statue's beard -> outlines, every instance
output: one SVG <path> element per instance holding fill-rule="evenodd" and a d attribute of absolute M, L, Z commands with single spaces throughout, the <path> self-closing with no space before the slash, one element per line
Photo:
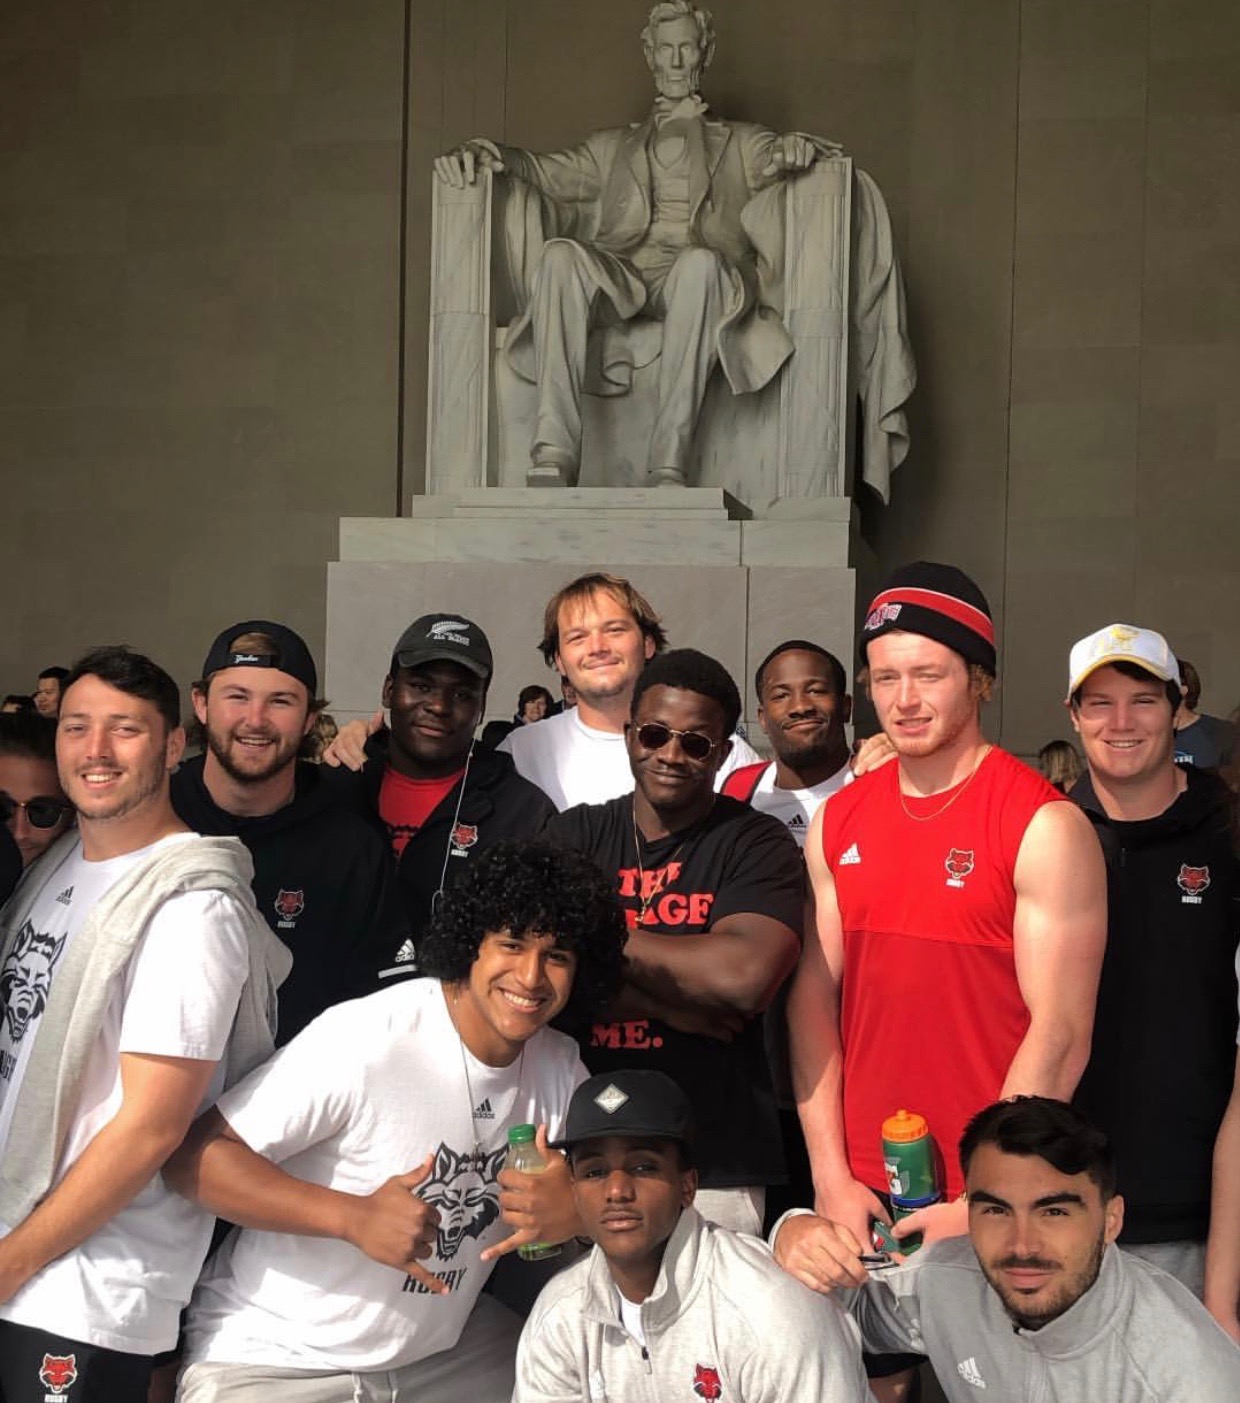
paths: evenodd
<path fill-rule="evenodd" d="M 702 71 L 701 66 L 675 74 L 671 73 L 655 73 L 656 88 L 660 96 L 673 100 L 698 95 Z"/>

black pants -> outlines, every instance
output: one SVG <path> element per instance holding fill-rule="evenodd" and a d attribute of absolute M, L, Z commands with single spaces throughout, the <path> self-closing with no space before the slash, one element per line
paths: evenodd
<path fill-rule="evenodd" d="M 0 1403 L 145 1403 L 152 1367 L 151 1357 L 101 1348 L 7 1321 L 0 1321 Z"/>

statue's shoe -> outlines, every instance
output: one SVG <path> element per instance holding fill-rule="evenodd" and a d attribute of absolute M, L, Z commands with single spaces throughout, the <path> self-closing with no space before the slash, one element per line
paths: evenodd
<path fill-rule="evenodd" d="M 567 452 L 550 445 L 540 443 L 535 445 L 532 455 L 532 463 L 526 474 L 526 487 L 564 487 L 574 485 L 578 474 L 578 461 Z"/>
<path fill-rule="evenodd" d="M 680 469 L 668 466 L 654 469 L 651 474 L 651 482 L 653 486 L 660 487 L 668 486 L 675 487 L 686 487 L 686 476 Z"/>
<path fill-rule="evenodd" d="M 556 488 L 565 486 L 566 482 L 564 470 L 560 465 L 551 463 L 535 463 L 529 468 L 526 475 L 526 487 L 551 487 Z"/>

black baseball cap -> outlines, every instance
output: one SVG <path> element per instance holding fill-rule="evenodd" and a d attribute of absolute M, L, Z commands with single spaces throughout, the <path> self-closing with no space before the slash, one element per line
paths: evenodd
<path fill-rule="evenodd" d="M 203 664 L 201 676 L 205 680 L 218 671 L 237 666 L 267 667 L 284 672 L 304 684 L 313 700 L 317 692 L 317 670 L 307 645 L 295 631 L 283 625 L 267 620 L 251 620 L 238 623 L 220 633 L 212 645 Z M 275 646 L 275 653 L 266 650 L 238 650 L 232 645 L 247 634 L 265 634 Z"/>
<path fill-rule="evenodd" d="M 436 613 L 420 617 L 403 632 L 393 651 L 392 672 L 399 667 L 415 667 L 431 661 L 452 661 L 464 667 L 485 681 L 489 681 L 493 672 L 492 652 L 487 637 L 479 626 L 458 614 Z"/>
<path fill-rule="evenodd" d="M 688 1099 L 677 1083 L 665 1074 L 654 1070 L 626 1069 L 594 1076 L 579 1085 L 571 1098 L 563 1135 L 555 1144 L 556 1148 L 569 1149 L 584 1141 L 612 1136 L 675 1140 L 691 1149 L 694 1138 L 693 1112 Z"/>

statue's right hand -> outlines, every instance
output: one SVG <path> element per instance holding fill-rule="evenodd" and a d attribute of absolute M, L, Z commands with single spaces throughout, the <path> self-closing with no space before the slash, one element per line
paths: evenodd
<path fill-rule="evenodd" d="M 491 141 L 484 139 L 473 139 L 437 158 L 434 163 L 435 174 L 449 186 L 459 189 L 475 183 L 477 172 L 481 170 L 498 173 L 504 171 L 504 163 L 498 147 Z"/>

